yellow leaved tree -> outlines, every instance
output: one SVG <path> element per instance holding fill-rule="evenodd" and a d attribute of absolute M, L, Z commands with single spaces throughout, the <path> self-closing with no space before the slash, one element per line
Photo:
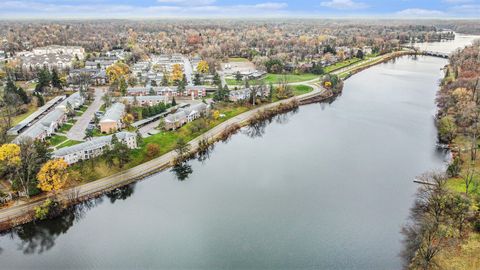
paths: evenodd
<path fill-rule="evenodd" d="M 201 73 L 203 74 L 208 73 L 209 69 L 209 66 L 207 61 L 203 60 L 199 62 L 197 66 L 197 72 Z"/>
<path fill-rule="evenodd" d="M 19 164 L 20 164 L 20 148 L 18 145 L 14 144 L 3 144 L 0 148 L 0 161 L 5 163 L 6 166 L 15 166 Z"/>
<path fill-rule="evenodd" d="M 62 159 L 55 159 L 49 161 L 43 165 L 37 175 L 38 182 L 38 188 L 44 191 L 56 191 L 64 187 L 68 179 L 69 175 L 67 170 L 68 164 Z"/>
<path fill-rule="evenodd" d="M 110 66 L 106 69 L 106 72 L 110 82 L 112 83 L 125 76 L 130 72 L 129 67 L 127 64 L 120 62 L 118 62 Z"/>
<path fill-rule="evenodd" d="M 183 71 L 181 66 L 179 65 L 181 64 L 174 64 L 172 68 L 172 73 L 171 77 L 172 81 L 181 81 L 183 78 Z"/>

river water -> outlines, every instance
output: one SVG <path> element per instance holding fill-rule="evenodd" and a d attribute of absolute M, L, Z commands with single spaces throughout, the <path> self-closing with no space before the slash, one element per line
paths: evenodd
<path fill-rule="evenodd" d="M 25 225 L 0 238 L 0 269 L 374 269 L 401 269 L 402 261 L 398 255 L 402 248 L 400 229 L 406 221 L 416 187 L 413 178 L 426 171 L 443 168 L 448 154 L 436 148 L 435 109 L 434 98 L 446 59 L 408 56 L 365 70 L 346 81 L 343 94 L 331 103 L 312 104 L 275 118 L 271 122 L 244 129 L 227 142 L 218 144 L 203 161 L 193 160 L 175 171 L 162 172 L 96 200 L 54 220 Z"/>

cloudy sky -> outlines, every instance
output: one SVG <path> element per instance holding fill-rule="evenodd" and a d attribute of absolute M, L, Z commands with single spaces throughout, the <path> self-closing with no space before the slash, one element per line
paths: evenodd
<path fill-rule="evenodd" d="M 83 0 L 0 0 L 0 18 L 89 18 L 176 18 L 205 17 L 209 18 L 218 17 L 238 17 L 242 18 L 251 17 L 368 17 L 403 18 L 480 18 L 480 0 L 234 0 Z"/>

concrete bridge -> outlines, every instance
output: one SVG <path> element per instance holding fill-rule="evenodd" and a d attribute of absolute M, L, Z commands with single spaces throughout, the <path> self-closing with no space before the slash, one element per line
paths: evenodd
<path fill-rule="evenodd" d="M 443 58 L 449 59 L 449 55 L 450 54 L 441 52 L 433 51 L 422 50 L 418 47 L 412 46 L 403 46 L 404 49 L 412 50 L 419 54 L 424 55 Z"/>
<path fill-rule="evenodd" d="M 440 52 L 430 51 L 421 51 L 422 54 L 425 55 L 431 56 L 444 58 L 448 59 L 449 58 L 449 54 Z"/>

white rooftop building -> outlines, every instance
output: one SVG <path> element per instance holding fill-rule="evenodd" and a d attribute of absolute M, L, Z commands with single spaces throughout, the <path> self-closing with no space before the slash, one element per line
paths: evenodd
<path fill-rule="evenodd" d="M 111 143 L 113 134 L 107 136 L 97 137 L 85 142 L 57 150 L 52 153 L 52 158 L 62 159 L 70 165 L 83 160 L 87 160 L 98 156 L 104 153 L 104 150 L 111 147 Z M 127 145 L 131 150 L 137 147 L 136 137 L 136 133 L 126 132 L 119 132 L 114 134 L 119 141 Z"/>

